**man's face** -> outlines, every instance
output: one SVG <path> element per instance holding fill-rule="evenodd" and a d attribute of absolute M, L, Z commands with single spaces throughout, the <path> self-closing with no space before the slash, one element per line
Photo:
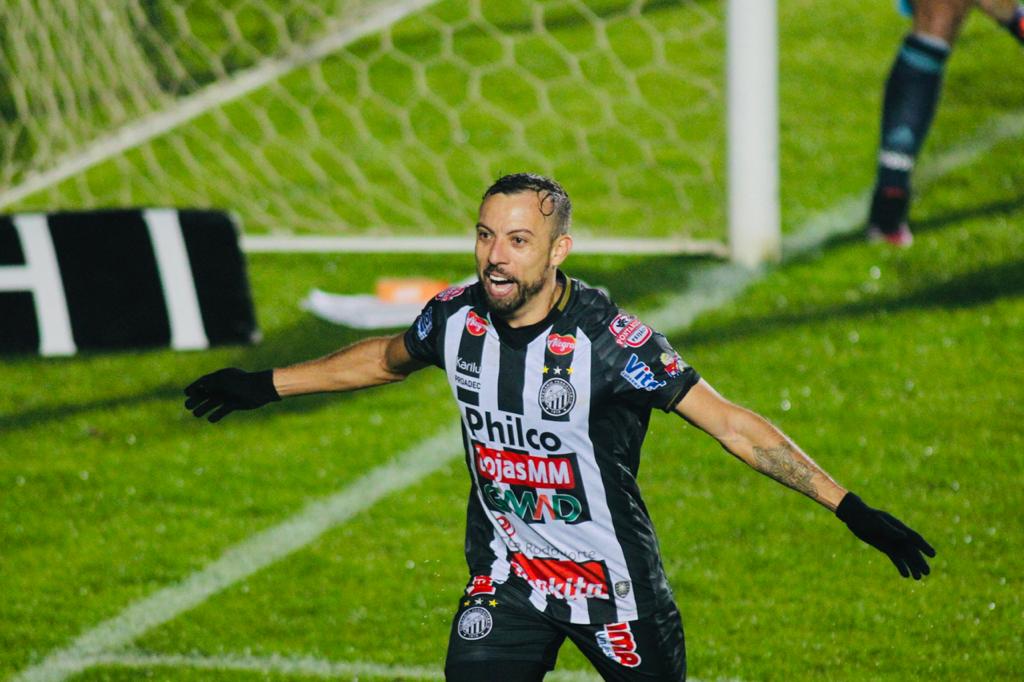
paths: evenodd
<path fill-rule="evenodd" d="M 504 318 L 510 318 L 523 311 L 552 279 L 551 274 L 564 257 L 559 257 L 558 240 L 553 244 L 551 237 L 555 219 L 541 214 L 541 200 L 533 190 L 514 194 L 496 194 L 487 198 L 480 207 L 475 251 L 478 276 L 481 282 L 491 310 Z"/>

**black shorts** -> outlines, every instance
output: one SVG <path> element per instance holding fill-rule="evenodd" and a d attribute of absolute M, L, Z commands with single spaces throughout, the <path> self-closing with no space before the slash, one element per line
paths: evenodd
<path fill-rule="evenodd" d="M 567 637 L 580 649 L 605 680 L 674 682 L 685 680 L 686 670 L 684 635 L 678 609 L 673 605 L 647 617 L 628 622 L 602 625 L 574 624 L 554 619 L 537 610 L 519 590 L 505 585 L 495 585 L 482 592 L 461 597 L 451 628 L 445 671 L 451 679 L 465 676 L 454 674 L 460 666 L 466 669 L 478 668 L 482 664 L 520 664 L 544 671 L 553 670 L 560 646 Z"/>

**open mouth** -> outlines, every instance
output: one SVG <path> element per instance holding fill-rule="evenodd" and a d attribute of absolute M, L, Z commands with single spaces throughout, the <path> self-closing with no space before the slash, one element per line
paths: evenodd
<path fill-rule="evenodd" d="M 502 298 L 511 294 L 516 284 L 515 280 L 504 276 L 493 271 L 486 276 L 485 281 L 488 290 L 492 297 L 497 298 Z"/>

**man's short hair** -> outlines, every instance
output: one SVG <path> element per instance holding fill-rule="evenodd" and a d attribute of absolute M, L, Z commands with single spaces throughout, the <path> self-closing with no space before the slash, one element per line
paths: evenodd
<path fill-rule="evenodd" d="M 553 217 L 556 223 L 552 233 L 552 240 L 568 233 L 571 225 L 571 202 L 566 191 L 557 181 L 538 174 L 530 173 L 516 173 L 503 176 L 494 182 L 484 193 L 482 201 L 495 194 L 512 195 L 527 191 L 536 192 L 539 200 L 541 213 L 546 217 Z"/>

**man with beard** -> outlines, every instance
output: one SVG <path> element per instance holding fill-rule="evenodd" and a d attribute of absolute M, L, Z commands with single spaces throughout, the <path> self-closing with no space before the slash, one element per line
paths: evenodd
<path fill-rule="evenodd" d="M 236 409 L 252 409 L 287 396 L 326 391 L 345 391 L 397 381 L 430 364 L 445 370 L 459 410 L 471 482 L 465 544 L 470 578 L 457 607 L 450 634 L 446 670 L 447 680 L 526 682 L 542 679 L 554 666 L 559 646 L 569 637 L 607 680 L 685 680 L 686 666 L 682 624 L 662 563 L 656 537 L 636 480 L 641 447 L 652 408 L 676 413 L 717 439 L 725 449 L 754 468 L 831 509 L 861 539 L 886 553 L 903 576 L 918 579 L 930 571 L 923 555 L 935 552 L 916 532 L 838 485 L 787 437 L 761 417 L 724 399 L 673 351 L 666 338 L 616 306 L 603 294 L 559 270 L 571 250 L 571 203 L 561 185 L 531 173 L 501 177 L 485 192 L 476 224 L 477 284 L 445 290 L 428 303 L 410 329 L 394 336 L 364 340 L 328 356 L 289 367 L 252 373 L 230 368 L 202 377 L 186 389 L 186 407 L 214 422 Z"/>

